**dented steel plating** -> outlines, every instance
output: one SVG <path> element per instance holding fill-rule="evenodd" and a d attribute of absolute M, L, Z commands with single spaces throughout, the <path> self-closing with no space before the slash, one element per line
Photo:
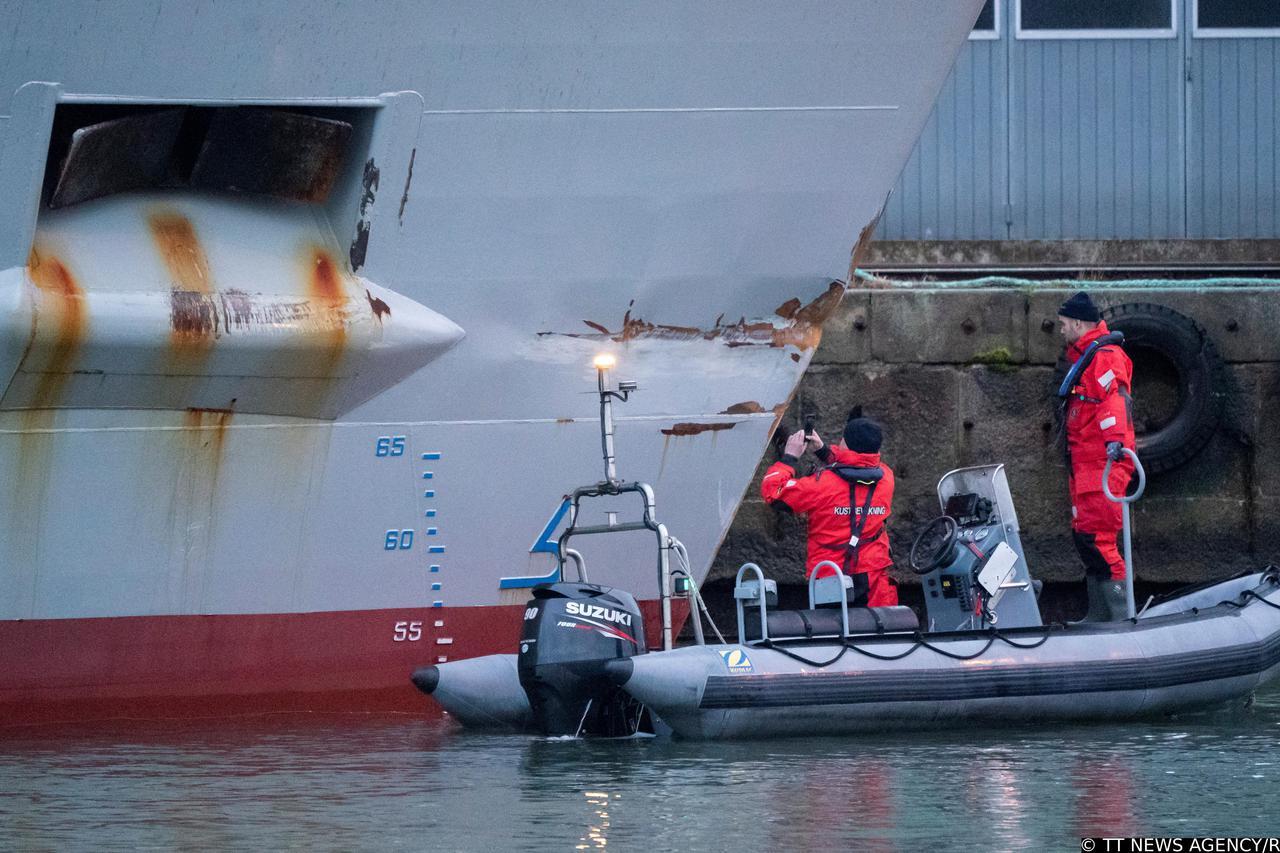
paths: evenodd
<path fill-rule="evenodd" d="M 276 209 L 251 201 L 195 196 L 162 198 L 138 193 L 44 214 L 24 278 L 4 285 L 24 291 L 15 301 L 29 320 L 10 322 L 8 335 L 29 328 L 25 350 L 0 403 L 0 409 L 83 408 L 221 409 L 234 405 L 235 411 L 331 418 L 397 382 L 460 340 L 459 327 L 427 308 L 351 273 L 342 262 L 334 240 L 305 208 Z"/>
<path fill-rule="evenodd" d="M 744 316 L 736 322 L 725 324 L 723 314 L 717 317 L 711 328 L 656 324 L 632 316 L 634 300 L 629 304 L 617 331 L 612 331 L 604 324 L 589 320 L 582 321 L 595 333 L 539 332 L 539 336 L 556 335 L 575 338 L 622 343 L 644 339 L 683 341 L 701 340 L 718 341 L 729 347 L 752 346 L 784 347 L 793 346 L 805 350 L 815 349 L 821 338 L 822 324 L 837 308 L 846 289 L 844 282 L 832 281 L 822 294 L 806 304 L 793 297 L 778 307 L 774 313 L 784 321 L 780 326 L 772 321 L 748 321 Z"/>

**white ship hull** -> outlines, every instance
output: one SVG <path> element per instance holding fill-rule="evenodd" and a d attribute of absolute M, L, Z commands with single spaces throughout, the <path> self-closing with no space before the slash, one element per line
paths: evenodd
<path fill-rule="evenodd" d="M 373 4 L 9 3 L 0 66 L 0 385 L 0 657 L 9 675 L 0 677 L 0 722 L 128 712 L 223 708 L 417 705 L 407 674 L 420 662 L 507 650 L 512 642 L 482 614 L 523 602 L 527 591 L 500 578 L 546 576 L 552 561 L 528 548 L 569 488 L 600 478 L 592 354 L 606 348 L 641 389 L 618 415 L 619 474 L 654 484 L 660 512 L 705 575 L 772 430 L 808 363 L 858 247 L 864 244 L 981 3 L 861 0 L 790 7 L 767 2 Z M 245 226 L 235 205 L 275 210 L 245 197 L 157 187 L 49 211 L 45 163 L 67 110 L 135 104 L 206 109 L 252 104 L 352 117 L 356 130 L 330 200 L 289 225 Z M 617 545 L 586 553 L 591 581 L 655 596 L 652 562 Z M 311 679 L 283 674 L 301 659 L 338 673 L 321 702 Z M 233 327 L 230 298 L 240 293 L 267 307 Z M 308 232 L 314 248 L 299 262 L 290 235 Z M 180 315 L 197 303 L 210 329 Z"/>

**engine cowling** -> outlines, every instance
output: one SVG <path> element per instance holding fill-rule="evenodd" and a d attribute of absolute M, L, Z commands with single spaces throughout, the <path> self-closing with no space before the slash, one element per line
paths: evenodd
<path fill-rule="evenodd" d="M 633 596 L 622 590 L 581 583 L 556 583 L 536 588 L 524 614 L 518 665 L 519 680 L 529 698 L 536 728 L 550 735 L 590 734 L 616 736 L 634 732 L 642 709 L 607 679 L 604 670 L 606 662 L 646 652 L 641 614 Z"/>

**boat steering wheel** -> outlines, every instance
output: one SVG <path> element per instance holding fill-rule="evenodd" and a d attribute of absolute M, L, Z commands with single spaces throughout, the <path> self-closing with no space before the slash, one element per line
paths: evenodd
<path fill-rule="evenodd" d="M 909 554 L 909 565 L 916 575 L 925 575 L 938 568 L 948 564 L 952 561 L 958 530 L 958 523 L 949 516 L 944 515 L 934 519 L 915 538 Z"/>

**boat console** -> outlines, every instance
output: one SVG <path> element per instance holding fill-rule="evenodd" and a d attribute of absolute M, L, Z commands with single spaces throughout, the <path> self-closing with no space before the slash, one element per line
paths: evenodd
<path fill-rule="evenodd" d="M 937 489 L 942 513 L 915 538 L 909 560 L 912 570 L 921 576 L 930 631 L 970 630 L 997 625 L 1002 628 L 1036 626 L 1042 625 L 1037 599 L 1036 583 L 1031 579 L 1020 540 L 1018 522 L 1003 465 L 991 465 L 953 470 L 940 479 Z"/>

